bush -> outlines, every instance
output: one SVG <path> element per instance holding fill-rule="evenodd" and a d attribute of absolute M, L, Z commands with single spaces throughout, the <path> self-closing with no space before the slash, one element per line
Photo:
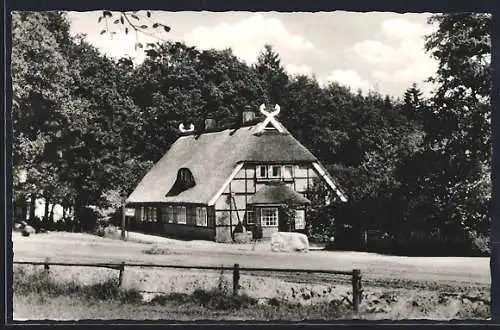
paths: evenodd
<path fill-rule="evenodd" d="M 98 235 L 100 237 L 104 237 L 105 235 L 105 228 L 102 226 L 98 226 L 95 231 L 96 235 Z"/>
<path fill-rule="evenodd" d="M 259 225 L 255 225 L 253 228 L 252 232 L 254 240 L 255 239 L 261 239 L 263 236 L 263 231 L 261 226 Z"/>
<path fill-rule="evenodd" d="M 450 237 L 446 237 L 438 232 L 433 232 L 429 233 L 414 231 L 406 235 L 400 234 L 393 237 L 386 233 L 379 231 L 372 231 L 368 233 L 366 244 L 364 240 L 364 235 L 351 233 L 343 237 L 336 237 L 336 241 L 326 246 L 326 250 L 341 250 L 362 251 L 385 254 L 404 256 L 426 256 L 430 257 L 447 256 L 467 257 L 484 256 L 489 256 L 489 237 L 472 232 L 468 233 L 458 233 Z"/>
<path fill-rule="evenodd" d="M 309 235 L 309 241 L 312 243 L 318 243 L 322 244 L 325 243 L 329 243 L 333 240 L 331 240 L 332 236 L 328 234 L 313 234 Z"/>
<path fill-rule="evenodd" d="M 233 295 L 218 288 L 216 288 L 208 291 L 200 289 L 196 289 L 193 293 L 194 300 L 203 306 L 213 309 L 222 310 L 227 310 L 238 309 L 257 304 L 257 300 L 245 294 L 237 295 Z"/>
<path fill-rule="evenodd" d="M 79 218 L 84 220 L 78 223 L 77 223 L 82 231 L 85 232 L 95 232 L 96 228 L 97 228 L 98 222 L 99 217 L 97 212 L 90 208 L 86 207 L 82 209 L 82 212 Z"/>
<path fill-rule="evenodd" d="M 478 256 L 490 256 L 490 239 L 487 235 L 483 235 L 473 231 L 469 235 L 469 237 L 471 241 L 471 248 L 473 255 Z"/>

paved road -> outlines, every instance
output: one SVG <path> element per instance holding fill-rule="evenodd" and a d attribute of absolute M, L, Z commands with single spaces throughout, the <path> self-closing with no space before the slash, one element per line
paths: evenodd
<path fill-rule="evenodd" d="M 415 257 L 400 257 L 358 252 L 342 252 L 312 251 L 308 253 L 274 253 L 266 251 L 261 247 L 256 252 L 236 245 L 227 245 L 208 242 L 167 245 L 157 245 L 168 249 L 168 254 L 162 255 L 144 254 L 144 250 L 150 248 L 152 244 L 125 242 L 82 234 L 58 233 L 40 234 L 23 237 L 14 232 L 14 260 L 44 260 L 47 256 L 53 261 L 94 262 L 112 262 L 157 263 L 181 265 L 225 265 L 229 266 L 238 263 L 243 267 L 274 267 L 343 270 L 359 268 L 366 279 L 388 279 L 430 282 L 446 284 L 479 284 L 486 285 L 490 284 L 489 258 Z"/>

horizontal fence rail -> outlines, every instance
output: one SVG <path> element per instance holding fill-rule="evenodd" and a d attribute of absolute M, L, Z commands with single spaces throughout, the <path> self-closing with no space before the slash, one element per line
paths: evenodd
<path fill-rule="evenodd" d="M 352 285 L 353 295 L 351 304 L 352 304 L 354 311 L 358 311 L 362 296 L 361 273 L 359 269 L 354 269 L 350 271 L 328 270 L 322 269 L 284 268 L 252 267 L 241 267 L 238 263 L 233 266 L 210 266 L 188 265 L 157 264 L 145 263 L 83 263 L 61 262 L 54 262 L 47 259 L 44 261 L 13 261 L 13 264 L 24 265 L 35 265 L 44 266 L 45 271 L 49 271 L 50 266 L 88 267 L 105 268 L 115 269 L 120 271 L 119 276 L 119 285 L 122 286 L 123 274 L 126 267 L 163 268 L 188 269 L 214 270 L 221 271 L 233 271 L 233 294 L 237 296 L 238 292 L 240 275 L 241 271 L 271 272 L 292 273 L 318 273 L 339 275 L 350 276 L 352 280 Z"/>

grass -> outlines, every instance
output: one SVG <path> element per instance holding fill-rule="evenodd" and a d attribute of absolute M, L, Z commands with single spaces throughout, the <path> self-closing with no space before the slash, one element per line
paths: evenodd
<path fill-rule="evenodd" d="M 151 247 L 142 251 L 144 254 L 155 255 L 168 255 L 173 254 L 172 250 L 168 248 L 162 248 L 155 245 Z"/>
<path fill-rule="evenodd" d="M 352 318 L 350 311 L 342 312 L 333 306 L 327 305 L 304 306 L 296 305 L 282 305 L 278 306 L 260 305 L 243 306 L 238 309 L 210 309 L 190 301 L 192 299 L 179 296 L 171 296 L 165 297 L 162 303 L 157 302 L 151 303 L 121 303 L 112 300 L 88 301 L 77 297 L 59 296 L 41 301 L 39 296 L 31 295 L 25 296 L 14 296 L 14 303 L 18 306 L 14 310 L 14 320 L 39 320 L 43 319 L 56 320 L 82 320 L 86 319 L 101 320 L 115 320 L 119 319 L 140 320 L 161 320 L 184 321 L 215 320 L 283 320 L 290 321 L 347 319 Z"/>

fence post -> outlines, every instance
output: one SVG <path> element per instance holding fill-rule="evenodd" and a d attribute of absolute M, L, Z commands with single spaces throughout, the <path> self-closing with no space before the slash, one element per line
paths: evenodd
<path fill-rule="evenodd" d="M 123 262 L 120 264 L 119 273 L 119 287 L 121 287 L 123 279 L 123 275 L 125 267 L 125 262 Z"/>
<path fill-rule="evenodd" d="M 124 240 L 126 239 L 125 233 L 126 227 L 125 229 L 126 223 L 126 205 L 125 202 L 122 206 L 121 223 L 121 239 Z"/>
<path fill-rule="evenodd" d="M 237 295 L 238 293 L 239 283 L 240 273 L 239 268 L 239 264 L 235 263 L 237 264 L 234 264 L 233 273 L 233 295 Z"/>
<path fill-rule="evenodd" d="M 358 312 L 359 308 L 359 305 L 361 301 L 361 274 L 359 269 L 354 269 L 352 273 L 352 279 L 353 299 L 353 307 L 355 312 Z"/>
<path fill-rule="evenodd" d="M 45 272 L 46 272 L 48 273 L 50 268 L 49 267 L 49 258 L 45 258 L 45 262 L 44 267 Z"/>

